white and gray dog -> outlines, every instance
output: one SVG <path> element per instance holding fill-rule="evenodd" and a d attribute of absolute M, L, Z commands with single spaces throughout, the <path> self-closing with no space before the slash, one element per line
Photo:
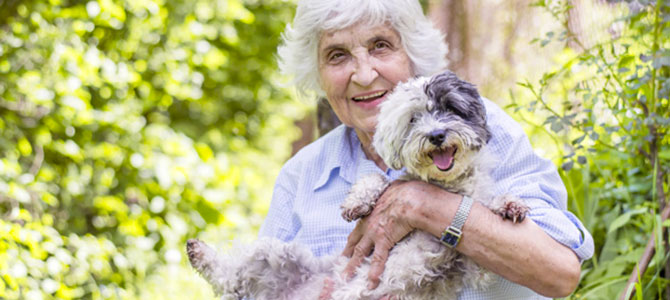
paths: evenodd
<path fill-rule="evenodd" d="M 378 286 L 375 290 L 368 290 L 366 276 L 370 267 L 369 260 L 361 265 L 352 279 L 346 280 L 340 276 L 348 260 L 342 256 L 314 257 L 305 246 L 264 238 L 250 245 L 237 248 L 227 255 L 221 255 L 199 240 L 188 240 L 187 251 L 191 264 L 213 287 L 216 293 L 226 299 L 252 298 L 257 300 L 274 299 L 317 299 L 327 277 L 334 281 L 332 298 L 337 300 L 360 299 L 378 299 L 386 295 L 393 295 L 395 299 L 455 299 L 463 287 L 485 288 L 493 278 L 491 273 L 479 267 L 475 262 L 442 244 L 435 236 L 415 230 L 391 250 Z M 424 180 L 440 186 L 451 192 L 470 196 L 506 219 L 521 223 L 528 210 L 520 198 L 508 195 L 496 196 L 490 193 L 493 182 L 488 174 L 492 161 L 487 154 L 486 145 L 491 135 L 487 127 L 484 105 L 473 85 L 459 79 L 450 71 L 431 77 L 421 77 L 399 85 L 381 106 L 373 145 L 386 164 L 395 169 L 406 168 L 405 180 Z M 357 181 L 342 205 L 342 216 L 349 221 L 364 217 L 372 211 L 377 199 L 390 183 L 381 175 L 368 175 Z"/>

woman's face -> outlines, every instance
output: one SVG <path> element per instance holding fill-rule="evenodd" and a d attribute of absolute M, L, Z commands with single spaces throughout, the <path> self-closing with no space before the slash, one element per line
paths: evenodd
<path fill-rule="evenodd" d="M 355 129 L 360 133 L 373 134 L 376 124 L 376 118 L 379 111 L 378 106 L 399 82 L 406 81 L 413 76 L 410 60 L 403 47 L 398 33 L 388 25 L 371 26 L 359 23 L 341 30 L 325 32 L 321 37 L 318 48 L 318 57 L 321 88 L 325 91 L 327 98 L 335 113 L 344 124 Z"/>

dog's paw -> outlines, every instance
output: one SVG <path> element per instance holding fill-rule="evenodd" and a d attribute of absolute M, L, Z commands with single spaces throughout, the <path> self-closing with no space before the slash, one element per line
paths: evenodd
<path fill-rule="evenodd" d="M 191 264 L 197 271 L 202 272 L 206 269 L 211 267 L 212 262 L 216 259 L 216 251 L 203 242 L 197 239 L 189 239 L 186 244 L 186 248 L 188 257 Z"/>
<path fill-rule="evenodd" d="M 500 207 L 494 210 L 495 213 L 499 215 L 506 220 L 510 220 L 515 223 L 522 223 L 529 211 L 529 209 L 519 198 L 509 198 L 511 199 L 506 199 Z"/>
<path fill-rule="evenodd" d="M 358 219 L 368 215 L 372 212 L 374 206 L 373 204 L 367 205 L 363 204 L 365 205 L 361 205 L 350 208 L 345 208 L 343 207 L 342 213 L 342 217 L 348 222 L 350 222 Z"/>
<path fill-rule="evenodd" d="M 189 239 L 186 244 L 186 248 L 189 260 L 191 264 L 191 265 L 196 266 L 201 261 L 204 256 L 204 250 L 203 252 L 204 244 L 200 240 L 196 239 Z"/>
<path fill-rule="evenodd" d="M 387 178 L 380 174 L 371 174 L 363 177 L 356 182 L 352 187 L 348 195 L 341 206 L 342 212 L 342 217 L 346 220 L 350 222 L 366 216 L 370 214 L 374 208 L 377 200 L 388 186 L 390 183 Z"/>

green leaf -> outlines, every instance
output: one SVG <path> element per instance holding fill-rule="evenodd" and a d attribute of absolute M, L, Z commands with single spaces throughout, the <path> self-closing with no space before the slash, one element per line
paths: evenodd
<path fill-rule="evenodd" d="M 571 160 L 571 161 L 566 162 L 562 165 L 562 169 L 566 171 L 567 171 L 571 170 L 574 164 L 574 161 Z"/>
<path fill-rule="evenodd" d="M 587 161 L 586 157 L 584 156 L 578 156 L 578 162 L 581 164 L 585 164 Z"/>
<path fill-rule="evenodd" d="M 207 223 L 212 224 L 218 224 L 220 216 L 220 212 L 208 203 L 205 201 L 199 201 L 196 206 L 196 209 L 200 215 Z"/>
<path fill-rule="evenodd" d="M 667 150 L 660 151 L 658 154 L 658 156 L 662 159 L 670 160 L 670 149 L 665 149 Z"/>
<path fill-rule="evenodd" d="M 579 144 L 585 139 L 586 135 L 587 134 L 583 134 L 583 135 L 579 137 L 576 139 L 575 139 L 570 143 L 573 145 Z"/>
<path fill-rule="evenodd" d="M 636 56 L 630 55 L 624 55 L 624 56 L 620 58 L 618 66 L 619 69 L 624 68 L 634 61 L 635 57 Z"/>
<path fill-rule="evenodd" d="M 648 211 L 646 208 L 639 208 L 634 210 L 625 213 L 616 218 L 609 226 L 608 233 L 614 232 L 615 231 L 625 225 L 629 222 L 632 216 L 639 214 L 644 213 Z"/>

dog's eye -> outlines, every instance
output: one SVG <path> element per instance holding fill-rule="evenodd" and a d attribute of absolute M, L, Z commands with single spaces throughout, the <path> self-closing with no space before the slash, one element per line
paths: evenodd
<path fill-rule="evenodd" d="M 411 124 L 415 123 L 416 119 L 416 117 L 414 116 L 412 116 L 409 122 Z"/>

